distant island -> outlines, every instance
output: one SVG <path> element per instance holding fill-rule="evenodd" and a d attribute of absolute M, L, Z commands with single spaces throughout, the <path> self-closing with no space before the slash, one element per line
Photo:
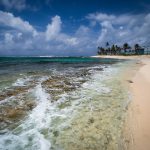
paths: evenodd
<path fill-rule="evenodd" d="M 109 42 L 106 42 L 106 44 L 105 48 L 103 47 L 98 47 L 98 52 L 97 50 L 98 55 L 139 55 L 150 54 L 150 51 L 148 47 L 144 47 L 143 45 L 143 47 L 138 44 L 135 44 L 134 47 L 131 47 L 128 43 L 124 43 L 122 47 L 120 47 L 117 45 L 110 45 Z"/>

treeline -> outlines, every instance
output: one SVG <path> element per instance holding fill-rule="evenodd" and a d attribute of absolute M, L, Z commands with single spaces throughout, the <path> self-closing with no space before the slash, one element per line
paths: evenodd
<path fill-rule="evenodd" d="M 135 44 L 133 50 L 131 47 L 128 43 L 124 43 L 122 47 L 117 46 L 119 45 L 114 45 L 114 43 L 111 47 L 110 45 L 107 41 L 106 46 L 106 48 L 100 47 L 98 47 L 98 52 L 96 52 L 100 55 L 120 55 L 125 54 L 129 51 L 133 53 L 134 54 L 141 54 L 141 50 L 142 51 L 144 52 L 144 48 L 142 48 L 139 44 Z"/>

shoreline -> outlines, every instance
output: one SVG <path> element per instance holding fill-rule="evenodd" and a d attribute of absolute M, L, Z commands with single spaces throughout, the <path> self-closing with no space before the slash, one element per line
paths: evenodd
<path fill-rule="evenodd" d="M 23 149 L 22 142 L 30 137 L 34 140 L 30 141 L 25 141 L 30 148 L 33 148 L 41 142 L 44 144 L 44 147 L 51 145 L 53 149 L 80 150 L 95 149 L 111 149 L 115 150 L 120 149 L 124 146 L 121 138 L 122 132 L 122 128 L 125 117 L 126 108 L 129 104 L 125 102 L 129 94 L 122 83 L 122 74 L 124 74 L 124 68 L 129 68 L 122 62 L 120 63 L 111 63 L 91 65 L 87 64 L 78 66 L 75 64 L 73 71 L 62 65 L 64 72 L 58 72 L 54 70 L 54 75 L 50 72 L 45 73 L 43 69 L 43 65 L 38 69 L 40 72 L 36 77 L 35 74 L 29 74 L 26 79 L 31 79 L 31 83 L 25 81 L 20 85 L 25 85 L 28 83 L 29 88 L 23 96 L 12 99 L 16 102 L 22 99 L 27 99 L 31 102 L 37 101 L 33 107 L 33 109 L 25 109 L 28 104 L 24 102 L 23 105 L 17 107 L 22 108 L 30 115 L 23 119 L 24 121 L 14 127 L 12 132 L 7 136 L 7 132 L 1 135 L 0 145 L 0 149 L 9 149 L 12 145 L 12 150 L 19 146 Z M 54 92 L 58 93 L 58 89 L 65 92 L 60 92 L 56 95 L 50 91 L 53 87 Z M 8 115 L 13 114 L 12 116 L 17 116 L 17 112 L 11 113 L 13 111 L 8 111 Z M 69 87 L 72 87 L 78 85 L 77 89 L 69 90 Z M 18 106 L 12 105 L 9 110 L 13 110 Z M 31 95 L 31 100 L 29 99 L 28 95 Z M 26 74 L 29 70 L 24 70 Z M 16 131 L 20 130 L 17 133 L 17 139 L 16 136 Z M 7 143 L 6 144 L 6 140 L 11 142 Z M 15 79 L 15 83 L 19 82 Z M 39 116 L 38 121 L 36 118 Z M 70 67 L 73 67 L 72 63 Z M 35 140 L 37 136 L 38 140 Z M 16 79 L 20 79 L 20 77 Z M 41 113 L 37 114 L 37 112 Z"/>
<path fill-rule="evenodd" d="M 144 58 L 150 58 L 150 55 L 133 55 L 129 56 L 115 55 L 95 55 L 97 56 L 92 56 L 90 57 L 97 58 L 108 58 L 121 59 L 126 59 L 131 60 L 129 59 L 135 60 L 133 59 L 137 60 L 140 60 Z"/>
<path fill-rule="evenodd" d="M 132 98 L 133 100 L 130 107 L 131 114 L 129 120 L 130 120 L 129 125 L 131 128 L 131 130 L 133 138 L 133 144 L 130 145 L 130 149 L 133 150 L 142 150 L 140 149 L 149 150 L 150 148 L 150 114 L 150 108 L 149 110 L 150 102 L 150 60 L 145 58 L 140 60 L 142 64 L 142 66 L 138 69 L 136 73 L 132 78 L 133 83 L 131 84 L 130 85 L 131 92 L 132 94 Z"/>
<path fill-rule="evenodd" d="M 90 70 L 88 64 L 88 68 L 80 69 L 74 70 L 71 75 L 70 69 L 67 72 L 67 67 L 62 66 L 65 70 L 66 74 L 60 78 L 58 73 L 52 78 L 47 78 L 46 75 L 51 75 L 51 72 L 36 74 L 39 76 L 35 76 L 34 71 L 25 78 L 19 75 L 13 83 L 17 83 L 21 79 L 32 79 L 31 82 L 27 80 L 20 84 L 22 86 L 26 85 L 30 88 L 24 93 L 23 97 L 17 97 L 13 100 L 16 102 L 21 99 L 31 99 L 31 102 L 37 101 L 34 107 L 34 103 L 25 103 L 26 101 L 16 107 L 16 105 L 9 105 L 7 113 L 8 111 L 8 121 L 11 116 L 16 116 L 22 111 L 20 108 L 30 113 L 32 117 L 27 118 L 20 124 L 26 128 L 21 129 L 18 137 L 22 134 L 24 134 L 24 138 L 20 138 L 20 142 L 24 142 L 23 139 L 28 137 L 28 135 L 34 139 L 34 137 L 40 135 L 49 137 L 44 139 L 44 141 L 48 139 L 48 145 L 45 142 L 46 146 L 53 145 L 53 149 L 58 149 L 59 146 L 65 149 L 79 150 L 90 149 L 139 150 L 143 149 L 146 150 L 150 149 L 149 143 L 150 135 L 149 129 L 150 125 L 149 118 L 149 104 L 148 100 L 150 96 L 148 92 L 150 85 L 150 74 L 148 74 L 150 69 L 150 59 L 146 56 L 120 56 L 106 56 L 116 59 L 117 63 L 119 59 L 119 63 L 104 65 L 104 69 L 101 65 L 98 68 L 92 67 L 91 73 L 88 78 L 87 74 Z M 55 101 L 60 100 L 60 102 L 53 104 L 59 104 L 49 107 L 52 102 L 48 100 L 51 93 L 50 88 L 63 91 L 62 83 L 65 85 L 71 85 L 73 76 L 76 80 L 78 85 L 81 84 L 81 88 L 74 89 L 77 90 L 71 94 L 67 86 L 66 97 L 60 93 L 57 95 L 51 95 Z M 5 145 L 5 135 L 6 135 L 6 139 L 11 141 L 11 137 L 16 134 L 12 132 L 8 137 L 5 132 L 0 141 L 0 142 L 4 144 L 0 144 L 4 149 L 10 146 L 17 146 L 18 142 L 14 143 L 15 140 L 18 141 L 14 136 L 14 141 Z M 30 135 L 26 131 L 29 122 L 36 123 L 34 127 L 30 129 L 40 134 Z M 39 110 L 42 115 L 37 122 L 33 121 L 36 120 L 36 115 Z M 47 126 L 50 127 L 50 132 L 42 133 L 37 131 L 47 131 Z M 87 75 L 86 80 L 81 74 Z M 51 116 L 54 116 L 54 120 L 50 121 Z M 37 124 L 42 125 L 42 128 L 38 128 Z M 81 82 L 76 79 L 76 73 L 78 77 Z M 126 63 L 121 59 L 127 59 Z M 37 70 L 43 71 L 43 67 Z M 58 95 L 65 99 L 59 99 Z M 11 91 L 15 93 L 15 89 L 14 89 Z M 19 90 L 21 93 L 25 91 Z M 25 146 L 20 144 L 22 148 Z M 43 118 L 46 118 L 43 123 Z M 31 94 L 31 97 L 27 96 Z M 9 111 L 9 109 L 15 111 Z M 63 115 L 63 118 L 59 117 Z M 32 144 L 36 144 L 36 142 Z"/>
<path fill-rule="evenodd" d="M 92 57 L 101 58 L 109 58 L 135 60 L 140 61 L 134 65 L 136 66 L 135 67 L 131 67 L 125 74 L 126 77 L 123 79 L 128 80 L 128 86 L 127 84 L 130 94 L 131 92 L 131 101 L 128 107 L 127 115 L 125 123 L 124 136 L 125 134 L 125 141 L 127 149 L 132 150 L 149 150 L 150 148 L 150 114 L 150 108 L 149 110 L 150 104 L 150 55 L 132 56 L 111 56 L 105 55 L 103 56 L 94 56 Z"/>

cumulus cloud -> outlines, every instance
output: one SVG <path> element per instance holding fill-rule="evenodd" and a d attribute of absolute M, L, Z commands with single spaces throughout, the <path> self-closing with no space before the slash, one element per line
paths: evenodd
<path fill-rule="evenodd" d="M 16 17 L 11 13 L 0 11 L 0 24 L 7 27 L 11 27 L 11 28 L 19 30 L 23 32 L 30 33 L 31 33 L 35 36 L 37 33 L 35 29 L 34 29 L 32 25 L 29 24 L 29 22 L 23 20 L 19 17 Z"/>
<path fill-rule="evenodd" d="M 125 42 L 129 42 L 131 44 L 139 43 L 142 44 L 147 44 L 149 41 L 149 37 L 150 35 L 147 33 L 150 33 L 150 13 L 146 14 L 128 14 L 116 15 L 100 13 L 91 13 L 93 14 L 89 14 L 86 18 L 91 22 L 95 21 L 99 26 L 99 36 L 97 40 L 98 45 L 99 44 L 103 44 L 107 42 L 108 41 L 115 44 L 121 44 Z"/>
<path fill-rule="evenodd" d="M 53 17 L 45 28 L 45 31 L 39 31 L 33 26 L 28 22 L 19 17 L 15 16 L 11 13 L 0 11 L 0 55 L 53 55 L 57 56 L 70 55 L 95 55 L 97 50 L 97 46 L 103 46 L 107 41 L 112 44 L 122 44 L 129 41 L 129 44 L 133 44 L 138 43 L 146 45 L 146 44 L 150 44 L 150 28 L 150 13 L 146 14 L 142 14 L 134 15 L 129 14 L 115 15 L 111 14 L 95 13 L 87 15 L 86 18 L 89 22 L 89 24 L 81 24 L 72 34 L 68 34 L 64 32 L 62 26 L 63 22 L 60 16 L 57 15 Z"/>
<path fill-rule="evenodd" d="M 46 34 L 46 39 L 49 40 L 55 39 L 57 37 L 61 30 L 61 24 L 62 24 L 61 20 L 59 16 L 56 16 L 52 18 L 52 22 L 51 23 L 47 25 Z"/>
<path fill-rule="evenodd" d="M 63 43 L 67 45 L 76 45 L 78 43 L 76 38 L 74 37 L 72 37 L 66 34 L 61 32 L 61 28 L 62 22 L 60 16 L 55 15 L 57 16 L 53 17 L 51 23 L 47 25 L 46 32 L 45 31 L 46 39 L 47 41 L 51 41 L 54 40 L 58 42 Z"/>
<path fill-rule="evenodd" d="M 5 39 L 4 39 L 6 43 L 12 43 L 13 41 L 13 35 L 9 33 L 5 33 Z"/>
<path fill-rule="evenodd" d="M 4 6 L 5 8 L 9 10 L 10 9 L 15 9 L 20 11 L 21 10 L 25 9 L 26 7 L 26 0 L 1 0 L 0 3 L 0 5 Z"/>

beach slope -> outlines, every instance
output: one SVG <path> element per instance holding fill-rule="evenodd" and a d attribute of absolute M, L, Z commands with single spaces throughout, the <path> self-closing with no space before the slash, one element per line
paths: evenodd
<path fill-rule="evenodd" d="M 143 65 L 142 66 L 137 72 L 135 76 L 133 78 L 133 82 L 131 85 L 131 90 L 133 98 L 133 100 L 131 104 L 132 118 L 130 118 L 131 122 L 131 129 L 133 137 L 133 142 L 130 149 L 133 150 L 150 150 L 150 59 L 142 59 L 141 61 Z"/>

